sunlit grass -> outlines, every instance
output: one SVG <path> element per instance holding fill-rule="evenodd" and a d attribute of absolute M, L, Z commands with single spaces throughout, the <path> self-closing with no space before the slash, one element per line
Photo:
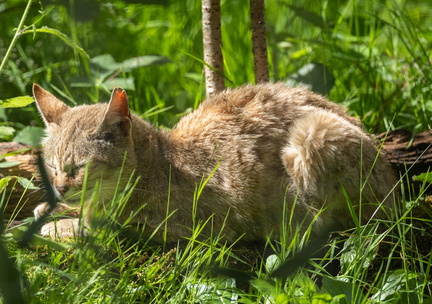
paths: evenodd
<path fill-rule="evenodd" d="M 223 231 L 214 231 L 211 237 L 201 235 L 204 225 L 211 225 L 211 218 L 206 222 L 196 221 L 189 236 L 176 243 L 155 243 L 151 240 L 154 231 L 147 231 L 145 225 L 131 225 L 134 213 L 123 223 L 117 222 L 134 187 L 133 179 L 129 186 L 112 201 L 97 208 L 89 227 L 89 236 L 58 240 L 58 243 L 38 237 L 27 248 L 18 246 L 22 229 L 4 235 L 4 240 L 10 256 L 14 258 L 16 267 L 19 271 L 24 293 L 30 303 L 54 303 L 60 299 L 69 303 L 89 302 L 94 303 L 119 302 L 162 303 L 312 303 L 319 300 L 329 303 L 425 303 L 432 293 L 430 267 L 432 259 L 430 251 L 424 249 L 432 244 L 421 244 L 422 240 L 431 240 L 431 221 L 424 214 L 432 214 L 420 197 L 405 197 L 392 220 L 374 220 L 363 226 L 334 234 L 311 247 L 316 237 L 310 235 L 312 224 L 304 223 L 307 227 L 299 229 L 289 214 L 294 214 L 295 203 L 280 216 L 288 219 L 281 228 L 280 236 L 256 244 L 228 243 L 224 240 Z M 341 265 L 335 270 L 326 264 L 336 261 Z M 168 228 L 161 223 L 159 230 Z M 93 198 L 97 201 L 97 187 Z M 276 274 L 275 269 L 285 269 Z M 427 184 L 419 192 L 426 190 Z M 313 258 L 308 261 L 309 253 Z M 199 188 L 195 197 L 199 197 Z"/>

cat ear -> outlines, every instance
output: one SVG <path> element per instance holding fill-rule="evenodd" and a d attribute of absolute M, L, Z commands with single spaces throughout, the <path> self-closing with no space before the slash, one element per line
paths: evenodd
<path fill-rule="evenodd" d="M 113 90 L 109 104 L 107 109 L 105 113 L 102 125 L 106 126 L 110 126 L 117 125 L 121 132 L 126 136 L 130 133 L 131 123 L 131 118 L 126 91 L 116 86 Z"/>
<path fill-rule="evenodd" d="M 57 123 L 59 120 L 63 112 L 65 112 L 69 107 L 62 102 L 49 92 L 44 89 L 40 86 L 36 84 L 33 84 L 33 93 L 37 106 L 42 117 L 44 121 L 47 126 L 52 123 Z"/>

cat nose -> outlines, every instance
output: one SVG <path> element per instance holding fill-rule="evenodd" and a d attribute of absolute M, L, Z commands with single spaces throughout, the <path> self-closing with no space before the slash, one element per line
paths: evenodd
<path fill-rule="evenodd" d="M 69 187 L 65 185 L 56 185 L 55 187 L 59 194 L 63 196 L 67 191 L 68 191 Z"/>

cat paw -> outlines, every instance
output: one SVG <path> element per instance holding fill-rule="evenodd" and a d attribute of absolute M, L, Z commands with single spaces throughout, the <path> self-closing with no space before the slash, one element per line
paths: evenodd
<path fill-rule="evenodd" d="M 56 238 L 67 238 L 79 236 L 88 236 L 88 231 L 80 224 L 80 220 L 77 218 L 72 218 L 70 219 L 63 219 L 47 223 L 47 224 L 43 225 L 41 229 L 40 234 L 45 237 Z"/>
<path fill-rule="evenodd" d="M 33 211 L 34 216 L 36 220 L 45 215 L 47 211 L 49 206 L 48 203 L 41 203 L 43 204 L 39 204 Z"/>
<path fill-rule="evenodd" d="M 50 210 L 49 214 L 60 214 L 65 216 L 76 217 L 80 217 L 80 208 L 71 207 L 63 203 L 59 203 L 51 212 Z M 48 203 L 40 203 L 33 211 L 33 213 L 36 220 L 43 216 L 47 214 L 50 209 L 50 207 Z"/>

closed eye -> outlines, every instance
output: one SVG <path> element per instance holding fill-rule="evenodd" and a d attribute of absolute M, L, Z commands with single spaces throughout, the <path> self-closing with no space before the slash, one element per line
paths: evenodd
<path fill-rule="evenodd" d="M 80 164 L 76 165 L 76 164 L 74 165 L 65 165 L 64 170 L 64 171 L 68 176 L 73 177 L 77 176 L 79 173 L 81 169 L 85 168 L 85 164 Z"/>
<path fill-rule="evenodd" d="M 45 165 L 49 168 L 55 170 L 56 169 L 55 166 L 48 162 L 45 162 Z"/>
<path fill-rule="evenodd" d="M 45 166 L 50 170 L 56 173 L 57 173 L 57 169 L 58 170 L 56 166 L 52 165 L 51 163 L 45 162 Z"/>

